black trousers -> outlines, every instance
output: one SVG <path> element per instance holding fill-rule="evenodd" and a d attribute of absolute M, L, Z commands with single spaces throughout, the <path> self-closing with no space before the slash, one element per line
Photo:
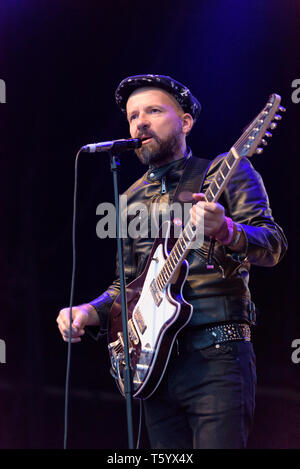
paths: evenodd
<path fill-rule="evenodd" d="M 144 402 L 146 421 L 151 447 L 155 449 L 235 449 L 246 448 L 248 436 L 252 425 L 254 415 L 256 380 L 255 357 L 251 342 L 235 341 L 190 352 L 180 351 L 178 355 L 173 352 L 163 379 L 155 393 Z"/>

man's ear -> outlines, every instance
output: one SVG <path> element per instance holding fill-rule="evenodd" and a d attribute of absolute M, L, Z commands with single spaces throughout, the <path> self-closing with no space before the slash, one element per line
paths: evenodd
<path fill-rule="evenodd" d="M 192 128 L 194 123 L 194 121 L 192 117 L 189 113 L 185 113 L 181 118 L 182 122 L 182 129 L 185 135 L 188 135 Z"/>

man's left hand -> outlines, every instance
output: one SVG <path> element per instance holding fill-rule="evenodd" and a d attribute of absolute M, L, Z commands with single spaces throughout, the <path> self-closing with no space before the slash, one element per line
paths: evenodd
<path fill-rule="evenodd" d="M 197 227 L 199 223 L 202 216 L 204 215 L 204 235 L 209 236 L 215 237 L 222 229 L 225 225 L 225 209 L 221 204 L 212 202 L 206 202 L 204 193 L 193 193 L 193 198 L 198 202 L 191 208 L 190 212 L 191 218 L 193 225 Z"/>

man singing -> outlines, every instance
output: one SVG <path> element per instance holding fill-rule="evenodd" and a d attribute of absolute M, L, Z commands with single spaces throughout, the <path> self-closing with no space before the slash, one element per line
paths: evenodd
<path fill-rule="evenodd" d="M 255 357 L 251 341 L 251 329 L 255 322 L 255 309 L 248 287 L 250 264 L 269 267 L 278 263 L 286 251 L 287 243 L 282 230 L 274 221 L 266 192 L 260 175 L 255 171 L 247 158 L 241 159 L 218 202 L 210 202 L 203 196 L 225 158 L 226 153 L 209 162 L 201 190 L 195 189 L 192 196 L 194 203 L 190 213 L 192 223 L 196 228 L 204 212 L 204 244 L 196 249 L 191 249 L 186 259 L 189 265 L 189 271 L 183 290 L 183 297 L 194 309 L 188 323 L 177 336 L 167 367 L 158 388 L 144 403 L 147 429 L 152 448 L 245 448 L 253 420 L 256 382 Z M 126 191 L 128 208 L 139 202 L 146 206 L 149 214 L 158 203 L 167 206 L 172 203 L 183 174 L 189 180 L 190 161 L 198 160 L 187 146 L 186 137 L 191 131 L 199 115 L 201 107 L 198 101 L 185 86 L 170 77 L 159 75 L 140 75 L 127 78 L 121 82 L 116 91 L 116 102 L 127 117 L 131 138 L 141 138 L 143 146 L 135 151 L 141 162 L 149 167 L 146 173 Z M 95 325 L 107 331 L 110 308 L 120 292 L 120 283 L 118 277 L 107 290 L 95 300 L 72 308 L 72 343 L 80 342 L 86 326 Z M 125 275 L 127 284 L 139 276 L 145 267 L 154 240 L 148 232 L 145 236 L 124 238 Z M 57 321 L 64 341 L 69 340 L 69 307 L 60 311 Z"/>

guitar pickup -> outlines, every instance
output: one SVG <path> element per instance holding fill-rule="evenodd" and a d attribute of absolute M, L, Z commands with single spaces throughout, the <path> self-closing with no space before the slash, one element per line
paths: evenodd
<path fill-rule="evenodd" d="M 162 301 L 162 297 L 158 288 L 157 287 L 155 279 L 153 279 L 150 285 L 150 290 L 154 301 L 156 306 L 158 307 L 161 303 Z"/>
<path fill-rule="evenodd" d="M 136 309 L 133 314 L 134 314 L 134 318 L 137 324 L 139 330 L 141 334 L 143 334 L 147 328 L 147 327 L 144 321 L 143 317 L 139 308 L 136 308 Z"/>
<path fill-rule="evenodd" d="M 130 340 L 134 345 L 138 345 L 139 341 L 139 339 L 138 334 L 133 321 L 131 318 L 128 322 L 128 333 Z"/>

